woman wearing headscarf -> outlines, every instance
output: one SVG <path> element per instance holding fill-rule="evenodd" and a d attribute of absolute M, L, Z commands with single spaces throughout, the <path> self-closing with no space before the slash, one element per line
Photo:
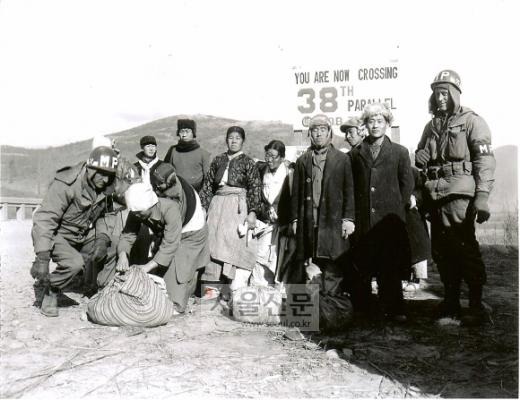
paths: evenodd
<path fill-rule="evenodd" d="M 238 126 L 231 126 L 226 133 L 226 142 L 228 149 L 225 153 L 216 156 L 211 164 L 207 178 L 204 182 L 200 195 L 202 205 L 207 211 L 207 219 L 209 234 L 209 243 L 212 262 L 207 267 L 200 280 L 208 282 L 231 282 L 230 290 L 235 290 L 247 285 L 252 270 L 255 264 L 257 248 L 256 243 L 251 236 L 250 230 L 256 226 L 256 218 L 260 211 L 261 205 L 261 184 L 258 169 L 253 159 L 242 152 L 242 148 L 245 138 L 245 130 Z M 239 231 L 239 226 L 246 224 L 247 232 Z"/>
<path fill-rule="evenodd" d="M 132 248 L 136 244 L 137 236 L 142 225 L 149 227 L 160 240 L 157 246 L 153 250 L 152 258 L 140 266 L 146 273 L 154 271 L 159 275 L 163 275 L 168 295 L 175 306 L 177 312 L 181 313 L 185 312 L 189 297 L 193 294 L 196 288 L 197 270 L 209 263 L 209 253 L 207 243 L 207 228 L 204 218 L 204 213 L 199 198 L 194 189 L 190 187 L 193 196 L 178 200 L 163 197 L 159 198 L 150 185 L 141 182 L 130 185 L 124 195 L 129 215 L 117 246 L 118 259 L 116 267 L 116 271 L 127 271 L 130 265 L 129 258 Z"/>

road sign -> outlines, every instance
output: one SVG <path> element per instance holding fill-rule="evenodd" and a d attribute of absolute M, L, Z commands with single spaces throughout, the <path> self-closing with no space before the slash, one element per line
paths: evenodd
<path fill-rule="evenodd" d="M 296 99 L 294 110 L 294 130 L 300 130 L 307 129 L 309 120 L 313 115 L 324 114 L 328 116 L 336 135 L 343 136 L 339 129 L 340 125 L 353 116 L 360 116 L 367 103 L 384 102 L 389 105 L 395 118 L 394 125 L 398 125 L 398 109 L 399 105 L 398 90 L 400 70 L 396 60 L 392 60 L 377 65 L 371 64 L 365 65 L 352 63 L 335 65 L 325 68 L 294 67 L 292 71 L 292 77 Z"/>

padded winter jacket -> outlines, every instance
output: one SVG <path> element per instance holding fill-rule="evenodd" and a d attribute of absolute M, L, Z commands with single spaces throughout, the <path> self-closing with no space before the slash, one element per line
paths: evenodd
<path fill-rule="evenodd" d="M 492 189 L 494 181 L 494 173 L 496 164 L 491 145 L 491 134 L 489 128 L 484 119 L 467 107 L 458 107 L 458 111 L 444 120 L 437 115 L 426 125 L 418 146 L 418 150 L 424 149 L 430 155 L 430 160 L 425 168 L 428 178 L 425 184 L 426 194 L 430 196 L 432 201 L 439 200 L 451 195 L 459 195 L 472 197 L 479 191 L 489 193 Z"/>

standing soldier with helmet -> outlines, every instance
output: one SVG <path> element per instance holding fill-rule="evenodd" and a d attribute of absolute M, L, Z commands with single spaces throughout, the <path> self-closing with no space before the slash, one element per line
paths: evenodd
<path fill-rule="evenodd" d="M 460 299 L 460 289 L 463 278 L 469 288 L 469 309 L 467 314 L 462 316 L 462 322 L 468 325 L 481 324 L 486 317 L 486 311 L 482 303 L 482 290 L 486 280 L 486 274 L 475 232 L 474 220 L 481 224 L 490 218 L 488 200 L 494 181 L 495 161 L 491 146 L 491 133 L 484 119 L 468 108 L 460 105 L 461 83 L 459 75 L 451 70 L 443 70 L 435 78 L 431 86 L 433 93 L 429 100 L 429 109 L 434 118 L 427 123 L 415 154 L 415 165 L 426 173 L 425 194 L 426 205 L 431 218 L 432 250 L 445 290 L 444 300 L 440 305 L 439 316 L 457 318 L 461 316 Z"/>
<path fill-rule="evenodd" d="M 34 214 L 33 219 L 32 237 L 36 258 L 30 271 L 33 278 L 41 279 L 46 283 L 45 292 L 41 306 L 41 313 L 49 317 L 58 317 L 58 295 L 61 289 L 67 286 L 78 273 L 86 268 L 94 242 L 94 226 L 96 221 L 108 208 L 107 190 L 114 180 L 118 160 L 116 152 L 110 147 L 103 146 L 93 149 L 86 163 L 81 162 L 74 166 L 66 167 L 58 170 L 41 205 Z M 49 273 L 50 258 L 58 265 L 53 272 Z"/>

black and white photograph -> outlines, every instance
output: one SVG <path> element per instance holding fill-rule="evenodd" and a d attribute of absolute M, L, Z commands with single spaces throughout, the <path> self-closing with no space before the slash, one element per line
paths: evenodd
<path fill-rule="evenodd" d="M 0 399 L 291 399 L 518 398 L 519 367 L 518 136 L 515 115 L 520 88 L 518 48 L 520 5 L 516 0 L 358 1 L 192 0 L 0 0 Z"/>

